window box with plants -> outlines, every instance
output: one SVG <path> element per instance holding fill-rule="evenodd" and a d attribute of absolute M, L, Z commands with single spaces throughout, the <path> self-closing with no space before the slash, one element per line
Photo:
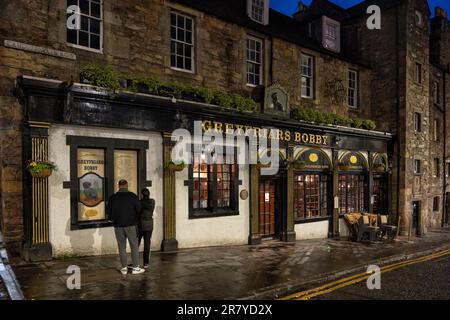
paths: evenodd
<path fill-rule="evenodd" d="M 30 160 L 26 168 L 30 173 L 32 177 L 37 178 L 47 178 L 51 176 L 52 172 L 57 170 L 57 167 L 51 162 L 37 160 L 33 161 Z"/>

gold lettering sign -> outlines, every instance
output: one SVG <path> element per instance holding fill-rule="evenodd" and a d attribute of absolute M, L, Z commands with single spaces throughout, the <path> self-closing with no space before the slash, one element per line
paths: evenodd
<path fill-rule="evenodd" d="M 104 200 L 105 192 L 104 178 L 105 170 L 105 155 L 103 149 L 86 149 L 80 148 L 77 152 L 77 166 L 78 188 L 78 221 L 102 220 L 105 219 L 105 204 Z"/>
<path fill-rule="evenodd" d="M 205 120 L 202 123 L 202 131 L 214 130 L 218 132 L 232 133 L 235 130 L 238 135 L 244 135 L 249 136 L 252 131 L 255 138 L 256 137 L 261 137 L 289 142 L 293 140 L 296 143 L 312 144 L 313 145 L 328 145 L 329 138 L 327 135 L 313 134 L 305 132 L 301 132 L 288 130 L 274 129 L 270 129 L 248 126 L 239 124 L 225 123 L 215 121 Z"/>
<path fill-rule="evenodd" d="M 118 190 L 118 182 L 122 179 L 127 180 L 128 184 L 128 190 L 138 195 L 138 186 L 137 163 L 137 151 L 131 150 L 114 150 L 114 191 L 117 192 Z"/>

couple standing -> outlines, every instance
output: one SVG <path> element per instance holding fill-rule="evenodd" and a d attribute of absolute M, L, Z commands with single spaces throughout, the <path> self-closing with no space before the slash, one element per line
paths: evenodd
<path fill-rule="evenodd" d="M 119 251 L 121 266 L 120 272 L 124 275 L 128 273 L 128 269 L 131 269 L 132 274 L 139 274 L 144 272 L 148 267 L 150 255 L 150 247 L 153 228 L 153 213 L 155 206 L 155 200 L 150 198 L 150 193 L 148 189 L 144 188 L 141 192 L 142 196 L 141 200 L 133 193 L 128 190 L 128 182 L 125 180 L 119 180 L 119 191 L 110 197 L 107 208 L 108 216 L 113 223 Z M 144 246 L 143 259 L 144 265 L 142 269 L 139 264 L 139 246 L 143 238 Z M 127 265 L 126 242 L 127 238 L 131 249 L 132 265 Z"/>

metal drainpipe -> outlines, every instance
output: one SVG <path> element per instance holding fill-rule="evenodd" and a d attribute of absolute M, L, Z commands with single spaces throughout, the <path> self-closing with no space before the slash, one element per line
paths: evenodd
<path fill-rule="evenodd" d="M 448 68 L 442 68 L 443 74 L 443 91 L 442 89 L 443 95 L 443 119 L 444 117 L 443 126 L 444 133 L 443 136 L 443 141 L 444 145 L 443 150 L 443 211 L 441 225 L 443 228 L 445 224 L 446 210 L 446 203 L 448 199 L 446 199 L 446 176 L 447 172 L 446 157 L 446 140 L 447 142 L 446 133 L 446 127 L 447 127 L 446 123 L 447 119 L 446 106 L 446 78 L 448 73 L 449 75 L 449 71 Z"/>
<path fill-rule="evenodd" d="M 399 98 L 400 90 L 400 80 L 399 71 L 400 61 L 399 50 L 396 50 L 396 63 L 397 67 L 396 78 L 397 85 L 396 88 L 397 92 L 396 96 L 396 106 L 397 104 L 396 113 L 396 118 L 397 124 L 396 128 L 397 144 L 397 169 L 398 167 L 397 176 L 397 199 L 396 204 L 397 218 L 396 220 L 398 225 L 400 214 L 399 210 L 400 206 L 400 167 L 401 169 L 400 160 L 401 160 L 400 153 L 399 132 L 400 110 L 399 111 L 400 105 L 400 96 Z M 396 48 L 399 48 L 399 34 L 400 30 L 399 15 L 399 9 L 397 5 L 396 10 L 396 18 L 397 16 L 396 23 Z"/>

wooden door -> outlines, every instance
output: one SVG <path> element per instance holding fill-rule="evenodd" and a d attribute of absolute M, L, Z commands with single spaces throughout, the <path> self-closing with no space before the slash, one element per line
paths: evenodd
<path fill-rule="evenodd" d="M 260 236 L 265 239 L 272 238 L 276 236 L 276 212 L 277 208 L 276 201 L 276 180 L 261 180 L 259 190 L 259 228 Z"/>

